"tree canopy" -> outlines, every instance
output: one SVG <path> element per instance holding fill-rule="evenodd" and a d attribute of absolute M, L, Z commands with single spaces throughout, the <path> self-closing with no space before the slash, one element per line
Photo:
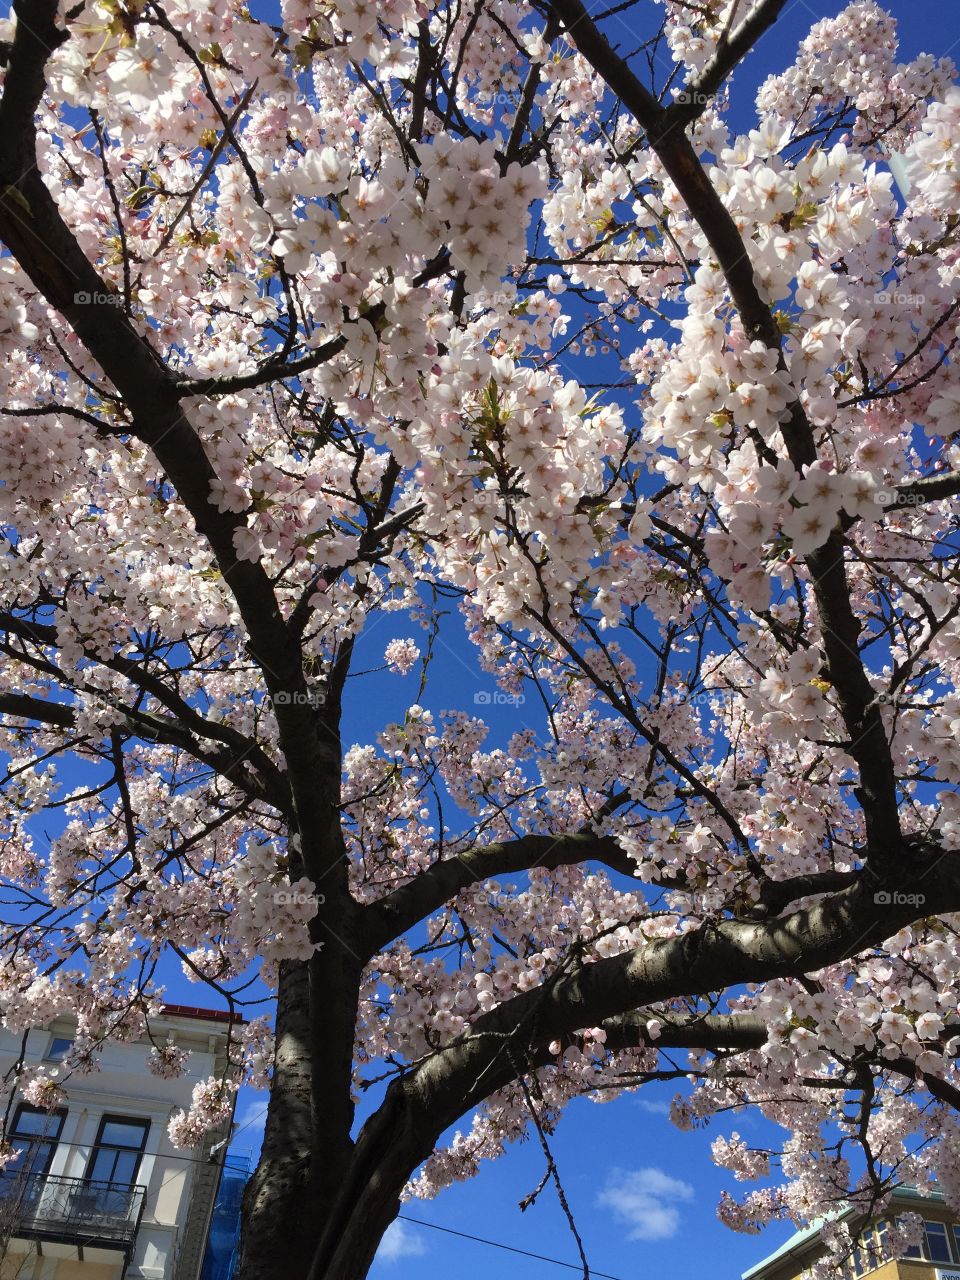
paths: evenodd
<path fill-rule="evenodd" d="M 241 1077 L 270 1090 L 264 1152 L 246 1200 L 241 1278 L 360 1280 L 404 1194 L 431 1195 L 532 1127 L 547 1136 L 569 1100 L 678 1079 L 674 1119 L 687 1128 L 728 1107 L 758 1106 L 786 1135 L 779 1155 L 718 1139 L 715 1160 L 760 1189 L 722 1201 L 720 1216 L 739 1231 L 782 1217 L 805 1223 L 842 1198 L 874 1213 L 895 1183 L 937 1184 L 958 1211 L 960 639 L 960 381 L 960 91 L 948 59 L 898 60 L 895 22 L 870 0 L 857 0 L 814 26 L 789 64 L 738 105 L 733 74 L 784 10 L 786 0 L 628 0 L 625 4 L 291 0 L 265 15 L 236 0 L 18 0 L 0 31 L 0 347 L 0 746 L 3 750 L 1 1019 L 18 1033 L 70 1010 L 80 1030 L 64 1072 L 23 1071 L 6 1085 L 52 1107 L 109 1040 L 148 1034 L 172 963 L 234 1013 L 235 1074 L 202 1083 L 170 1134 L 188 1146 L 224 1120 Z M 402 718 L 356 744 L 348 708 L 401 676 L 420 688 Z M 494 689 L 446 711 L 430 692 L 447 645 Z M 384 617 L 393 629 L 378 672 L 360 668 L 358 645 Z M 818 1276 L 832 1275 L 851 1239 L 834 1223 Z M 180 1072 L 183 1054 L 158 1041 L 153 1069 Z M 359 1127 L 354 1105 L 370 1089 L 379 1104 Z"/>

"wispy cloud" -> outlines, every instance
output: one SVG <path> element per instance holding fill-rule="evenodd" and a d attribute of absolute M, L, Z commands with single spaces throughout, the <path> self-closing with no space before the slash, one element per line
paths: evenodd
<path fill-rule="evenodd" d="M 638 1097 L 636 1100 L 638 1106 L 644 1110 L 654 1114 L 661 1115 L 667 1117 L 670 1113 L 670 1104 L 666 1099 L 661 1099 Z"/>
<path fill-rule="evenodd" d="M 410 1229 L 406 1223 L 396 1219 L 388 1228 L 378 1248 L 375 1261 L 389 1265 L 402 1259 L 422 1256 L 426 1251 L 426 1247 L 420 1235 Z"/>
<path fill-rule="evenodd" d="M 614 1215 L 627 1229 L 627 1239 L 652 1241 L 668 1239 L 676 1234 L 680 1226 L 680 1205 L 694 1199 L 694 1190 L 691 1185 L 654 1167 L 647 1167 L 634 1170 L 612 1169 L 596 1202 L 602 1207 L 610 1209 Z"/>

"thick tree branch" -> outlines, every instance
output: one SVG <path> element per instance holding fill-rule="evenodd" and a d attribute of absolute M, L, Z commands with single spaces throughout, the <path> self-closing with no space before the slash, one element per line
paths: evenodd
<path fill-rule="evenodd" d="M 475 846 L 454 857 L 439 861 L 378 901 L 369 904 L 363 911 L 363 935 L 365 951 L 369 957 L 454 899 L 459 892 L 485 880 L 537 868 L 549 869 L 593 861 L 634 880 L 638 866 L 614 836 L 585 831 L 557 836 L 531 834 L 518 839 Z M 826 870 L 779 881 L 765 880 L 761 883 L 759 900 L 741 918 L 763 920 L 776 916 L 795 901 L 848 888 L 863 876 L 864 872 Z M 654 888 L 669 890 L 680 887 L 676 882 L 652 881 Z"/>
<path fill-rule="evenodd" d="M 475 846 L 456 856 L 437 862 L 382 899 L 369 905 L 364 912 L 364 940 L 367 953 L 373 955 L 412 926 L 443 906 L 464 889 L 490 878 L 538 867 L 547 869 L 592 860 L 599 861 L 621 874 L 634 877 L 637 867 L 613 836 L 600 836 L 588 831 L 561 836 L 527 835 L 516 840 Z"/>
<path fill-rule="evenodd" d="M 752 1014 L 709 1015 L 686 1019 L 671 1019 L 657 1016 L 663 1027 L 655 1040 L 647 1030 L 648 1014 L 642 1011 L 631 1012 L 606 1019 L 600 1024 L 607 1035 L 605 1046 L 612 1051 L 640 1047 L 704 1049 L 715 1052 L 739 1051 L 761 1047 L 768 1039 L 768 1024 L 761 1016 Z"/>
<path fill-rule="evenodd" d="M 550 9 L 560 17 L 567 32 L 587 60 L 643 127 L 650 144 L 715 254 L 747 334 L 778 353 L 782 381 L 791 386 L 781 346 L 781 335 L 772 311 L 759 292 L 747 246 L 683 129 L 682 106 L 661 107 L 624 60 L 615 53 L 579 0 L 550 0 Z M 864 812 L 870 856 L 880 863 L 889 864 L 901 846 L 895 770 L 880 710 L 858 652 L 860 625 L 851 604 L 845 566 L 845 540 L 835 531 L 824 545 L 806 558 L 813 581 L 829 671 L 849 737 L 847 749 L 859 766 L 861 784 L 857 794 Z M 790 460 L 801 471 L 817 461 L 814 433 L 795 391 L 779 423 Z M 760 5 L 767 26 L 778 13 L 776 4 Z"/>
<path fill-rule="evenodd" d="M 86 648 L 82 651 L 87 659 L 119 674 L 140 690 L 149 694 L 170 711 L 185 733 L 229 747 L 235 756 L 246 759 L 262 775 L 266 788 L 273 792 L 275 805 L 283 810 L 289 806 L 289 790 L 285 777 L 258 743 L 227 724 L 209 721 L 187 702 L 158 675 L 148 670 L 144 663 L 120 656 L 104 658 L 97 651 Z M 22 618 L 0 610 L 0 630 L 43 648 L 59 650 L 60 644 L 56 627 Z M 69 688 L 69 680 L 63 676 L 63 688 Z"/>
<path fill-rule="evenodd" d="M 801 899 L 827 893 L 833 893 L 852 886 L 864 873 L 856 870 L 847 871 L 825 870 L 795 877 L 783 881 L 767 880 L 762 884 L 758 902 L 748 915 L 758 918 L 776 916 L 788 906 Z"/>
<path fill-rule="evenodd" d="M 894 492 L 893 500 L 885 506 L 884 510 L 894 510 L 942 500 L 960 495 L 960 472 L 951 471 L 943 474 L 930 476 L 901 483 Z"/>
<path fill-rule="evenodd" d="M 918 918 L 912 893 L 879 905 L 869 878 L 771 923 L 724 922 L 704 925 L 686 934 L 651 943 L 630 953 L 586 964 L 533 991 L 517 995 L 476 1020 L 467 1033 L 391 1084 L 381 1107 L 360 1132 L 350 1177 L 342 1188 L 331 1228 L 322 1239 L 309 1280 L 343 1280 L 365 1272 L 381 1234 L 397 1212 L 399 1192 L 415 1168 L 428 1157 L 441 1133 L 471 1107 L 515 1078 L 509 1050 L 515 1046 L 520 1059 L 541 1057 L 552 1041 L 614 1018 L 611 1028 L 629 1036 L 635 1026 L 634 1011 L 652 1004 L 815 971 L 863 952 Z M 960 909 L 960 854 L 929 852 L 924 876 L 927 911 L 948 912 Z M 756 1027 L 744 1034 L 755 1039 Z"/>
<path fill-rule="evenodd" d="M 75 723 L 75 717 L 70 707 L 15 693 L 2 693 L 0 697 L 0 714 L 24 719 L 59 728 L 72 728 Z"/>
<path fill-rule="evenodd" d="M 115 722 L 143 740 L 183 750 L 253 798 L 276 804 L 277 799 L 266 784 L 253 771 L 244 769 L 245 757 L 229 751 L 204 750 L 191 733 L 173 718 L 156 715 L 117 705 L 115 709 Z M 58 728 L 74 728 L 76 723 L 76 714 L 69 706 L 14 693 L 2 693 L 0 697 L 0 714 L 24 719 Z"/>
<path fill-rule="evenodd" d="M 298 644 L 288 633 L 271 584 L 261 564 L 238 559 L 233 536 L 245 524 L 236 514 L 220 512 L 211 499 L 211 486 L 216 476 L 199 438 L 180 408 L 181 387 L 122 309 L 90 302 L 110 296 L 110 289 L 84 255 L 37 170 L 34 115 L 44 88 L 43 68 L 48 55 L 65 37 L 56 27 L 57 0 L 15 0 L 18 22 L 0 109 L 0 236 L 43 297 L 68 320 L 83 344 L 113 382 L 133 416 L 133 432 L 149 446 L 213 551 L 220 569 L 235 598 L 275 708 L 306 869 L 315 880 L 336 871 L 342 894 L 333 894 L 334 882 L 328 881 L 330 902 L 346 893 L 341 840 L 330 833 L 336 823 L 335 796 L 340 764 L 339 742 L 323 736 L 309 698 Z M 336 909 L 349 910 L 345 897 Z"/>
<path fill-rule="evenodd" d="M 738 26 L 727 37 L 721 37 L 716 51 L 704 67 L 684 91 L 684 100 L 678 104 L 681 109 L 678 114 L 685 124 L 700 116 L 711 98 L 716 94 L 728 76 L 745 56 L 751 52 L 762 35 L 773 26 L 789 0 L 759 0 Z"/>

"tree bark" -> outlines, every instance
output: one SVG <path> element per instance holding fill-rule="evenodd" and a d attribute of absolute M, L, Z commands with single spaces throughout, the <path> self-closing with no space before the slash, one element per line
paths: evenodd
<path fill-rule="evenodd" d="M 348 1174 L 353 1154 L 351 1132 L 354 1116 L 352 1089 L 354 1042 L 364 958 L 359 940 L 359 910 L 349 891 L 339 810 L 339 772 L 318 777 L 312 801 L 320 818 L 299 841 L 322 851 L 322 869 L 313 873 L 317 889 L 317 913 L 311 925 L 311 937 L 320 946 L 308 961 L 284 962 L 279 971 L 274 1065 L 261 1158 L 244 1198 L 238 1280 L 299 1279 L 308 1275 L 329 1215 Z M 291 880 L 297 880 L 305 869 L 295 842 L 288 845 Z"/>
<path fill-rule="evenodd" d="M 873 879 L 868 876 L 815 904 L 766 923 L 724 921 L 617 957 L 599 960 L 528 993 L 517 996 L 477 1020 L 463 1037 L 450 1043 L 390 1085 L 380 1109 L 364 1124 L 343 1170 L 335 1197 L 316 1200 L 322 1220 L 316 1255 L 302 1280 L 364 1280 L 384 1232 L 397 1214 L 404 1185 L 431 1152 L 444 1130 L 484 1099 L 516 1078 L 516 1067 L 529 1072 L 551 1064 L 550 1042 L 572 1036 L 577 1028 L 596 1023 L 608 1031 L 608 1043 L 615 1048 L 649 1045 L 643 1015 L 632 1011 L 681 996 L 814 971 L 854 955 L 916 918 L 916 906 L 878 904 Z M 655 1043 L 664 1046 L 740 1049 L 762 1045 L 767 1033 L 761 1018 L 736 1016 L 702 1019 L 667 1032 Z M 915 852 L 914 880 L 921 879 L 939 913 L 960 908 L 960 870 L 956 856 L 931 849 Z"/>
<path fill-rule="evenodd" d="M 262 1153 L 244 1197 L 238 1280 L 305 1280 L 353 1163 L 351 1074 L 358 993 L 362 968 L 348 945 L 324 947 L 310 962 L 287 962 L 281 968 L 278 990 L 276 1049 Z"/>
<path fill-rule="evenodd" d="M 281 965 L 278 984 L 276 1042 L 273 1079 L 268 1102 L 264 1139 L 259 1164 L 244 1193 L 238 1276 L 245 1280 L 265 1280 L 279 1274 L 279 1262 L 286 1258 L 287 1275 L 305 1274 L 317 1245 L 308 1229 L 312 1221 L 310 1177 L 312 1161 L 313 1117 L 310 1050 L 309 977 L 307 963 L 289 962 Z"/>

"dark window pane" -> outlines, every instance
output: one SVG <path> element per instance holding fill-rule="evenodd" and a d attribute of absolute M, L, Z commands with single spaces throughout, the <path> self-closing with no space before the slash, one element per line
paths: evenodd
<path fill-rule="evenodd" d="M 22 1113 L 16 1121 L 14 1132 L 23 1135 L 41 1135 L 49 1126 L 50 1117 L 42 1113 Z"/>
<path fill-rule="evenodd" d="M 139 1153 L 106 1149 L 97 1151 L 91 1164 L 88 1177 L 92 1181 L 99 1181 L 126 1184 L 132 1183 L 139 1159 Z"/>
<path fill-rule="evenodd" d="M 13 1139 L 11 1145 L 18 1153 L 17 1157 L 5 1167 L 7 1171 L 13 1170 L 20 1174 L 44 1173 L 48 1170 L 55 1148 L 55 1144 L 44 1142 L 29 1142 L 22 1140 Z"/>
<path fill-rule="evenodd" d="M 865 1234 L 864 1241 L 864 1255 L 866 1267 L 870 1269 L 876 1268 L 879 1263 L 879 1248 L 874 1234 L 872 1229 Z"/>
<path fill-rule="evenodd" d="M 107 1116 L 101 1122 L 100 1129 L 92 1155 L 87 1168 L 86 1177 L 88 1181 L 110 1183 L 122 1186 L 128 1186 L 134 1183 L 150 1122 L 129 1118 Z"/>
<path fill-rule="evenodd" d="M 63 1121 L 63 1114 L 58 1112 L 53 1113 L 35 1109 L 28 1109 L 24 1107 L 18 1112 L 12 1132 L 16 1136 L 41 1136 L 51 1138 L 58 1137 Z"/>
<path fill-rule="evenodd" d="M 122 1152 L 117 1154 L 110 1180 L 118 1183 L 129 1184 L 133 1179 L 139 1160 L 139 1153 Z"/>
<path fill-rule="evenodd" d="M 911 1245 L 903 1250 L 898 1256 L 906 1258 L 921 1258 L 923 1255 L 920 1246 L 916 1245 Z M 903 1219 L 898 1217 L 896 1220 L 897 1227 L 902 1229 L 904 1225 Z"/>
<path fill-rule="evenodd" d="M 49 1170 L 66 1114 L 63 1110 L 48 1112 L 23 1104 L 18 1108 L 10 1133 L 11 1146 L 18 1153 L 14 1160 L 7 1165 L 7 1171 L 10 1175 L 43 1174 Z"/>
<path fill-rule="evenodd" d="M 947 1237 L 945 1224 L 937 1222 L 925 1222 L 925 1231 L 928 1256 L 930 1260 L 937 1262 L 948 1262 L 952 1261 Z"/>
<path fill-rule="evenodd" d="M 147 1128 L 146 1123 L 134 1121 L 108 1120 L 104 1121 L 98 1144 L 128 1147 L 139 1151 L 143 1144 Z"/>
<path fill-rule="evenodd" d="M 52 1041 L 46 1055 L 46 1060 L 51 1061 L 62 1061 L 73 1044 L 73 1040 L 68 1038 L 55 1037 Z"/>
<path fill-rule="evenodd" d="M 108 1150 L 98 1150 L 94 1153 L 88 1169 L 88 1178 L 93 1181 L 108 1181 L 112 1180 L 115 1152 Z"/>

